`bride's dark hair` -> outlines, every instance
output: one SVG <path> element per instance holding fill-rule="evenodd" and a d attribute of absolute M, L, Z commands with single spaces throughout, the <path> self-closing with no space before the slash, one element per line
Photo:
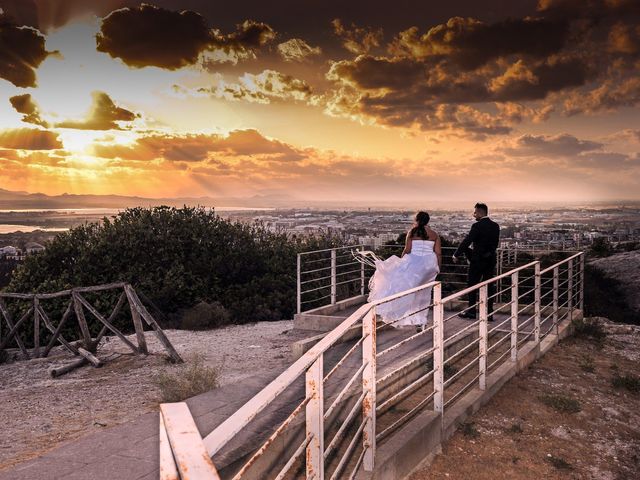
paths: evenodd
<path fill-rule="evenodd" d="M 417 225 L 412 228 L 410 232 L 410 237 L 417 236 L 425 240 L 429 238 L 425 227 L 430 222 L 430 217 L 428 213 L 424 211 L 418 211 L 415 216 L 415 221 Z"/>

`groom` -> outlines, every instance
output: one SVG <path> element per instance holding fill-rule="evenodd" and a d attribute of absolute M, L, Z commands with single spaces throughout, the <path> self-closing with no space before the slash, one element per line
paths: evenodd
<path fill-rule="evenodd" d="M 488 206 L 483 203 L 476 203 L 473 215 L 476 220 L 471 229 L 452 257 L 454 263 L 458 263 L 461 256 L 465 255 L 469 261 L 468 280 L 468 286 L 470 287 L 495 276 L 495 270 L 497 258 L 496 252 L 499 242 L 500 226 L 488 217 Z M 476 319 L 476 306 L 478 290 L 476 289 L 468 294 L 469 308 L 458 316 L 463 318 Z M 493 320 L 493 309 L 495 285 L 491 282 L 488 287 L 488 294 L 489 298 L 488 305 L 489 320 Z M 469 248 L 472 243 L 474 248 Z"/>

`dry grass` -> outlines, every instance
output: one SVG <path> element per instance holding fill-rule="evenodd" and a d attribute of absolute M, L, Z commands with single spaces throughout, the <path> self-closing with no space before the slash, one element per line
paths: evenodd
<path fill-rule="evenodd" d="M 166 370 L 156 375 L 154 379 L 154 383 L 159 389 L 162 402 L 179 402 L 191 397 L 211 390 L 219 386 L 220 367 L 215 367 L 207 366 L 202 355 L 195 355 L 186 364 L 179 367 L 177 372 L 174 368 L 170 371 Z"/>

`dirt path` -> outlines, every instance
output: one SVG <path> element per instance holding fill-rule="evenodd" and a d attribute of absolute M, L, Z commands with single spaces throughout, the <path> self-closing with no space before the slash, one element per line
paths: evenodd
<path fill-rule="evenodd" d="M 443 454 L 436 457 L 432 464 L 414 473 L 409 480 L 444 479 L 510 479 L 521 480 L 562 479 L 627 480 L 638 479 L 640 470 L 640 393 L 612 386 L 613 375 L 640 374 L 640 328 L 613 326 L 612 330 L 619 333 L 609 333 L 602 348 L 592 341 L 577 339 L 567 339 L 534 364 L 527 371 L 510 381 L 490 402 L 465 423 L 443 447 Z M 578 408 L 580 412 L 570 413 Z"/>
<path fill-rule="evenodd" d="M 72 357 L 68 353 L 59 352 L 47 358 L 0 365 L 0 470 L 38 455 L 62 442 L 81 437 L 93 431 L 125 422 L 147 412 L 156 410 L 160 397 L 154 378 L 160 371 L 178 371 L 187 365 L 172 366 L 165 361 L 161 346 L 153 334 L 146 334 L 150 352 L 156 352 L 146 357 L 134 356 L 121 341 L 111 338 L 102 342 L 98 350 L 98 358 L 108 360 L 103 368 L 83 367 L 56 379 L 49 377 L 48 368 L 69 363 Z M 172 343 L 185 360 L 201 355 L 206 365 L 220 367 L 220 385 L 236 382 L 251 376 L 284 370 L 290 363 L 290 343 L 310 334 L 292 330 L 293 321 L 278 321 L 227 327 L 215 330 L 198 332 L 175 330 L 164 330 Z"/>

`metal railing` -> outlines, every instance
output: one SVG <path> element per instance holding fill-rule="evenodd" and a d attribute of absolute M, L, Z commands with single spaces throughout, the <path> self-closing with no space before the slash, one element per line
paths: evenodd
<path fill-rule="evenodd" d="M 366 471 L 374 470 L 377 444 L 420 412 L 430 408 L 444 416 L 447 409 L 471 388 L 486 389 L 489 372 L 508 362 L 515 362 L 525 345 L 536 345 L 547 335 L 557 333 L 558 325 L 582 308 L 584 297 L 584 254 L 580 252 L 542 270 L 540 261 L 530 262 L 483 282 L 443 297 L 441 281 L 432 282 L 360 307 L 268 385 L 204 438 L 198 434 L 186 404 L 161 404 L 161 479 L 196 478 L 219 478 L 215 468 L 216 456 L 242 431 L 254 432 L 261 413 L 269 416 L 286 408 L 289 415 L 266 432 L 268 436 L 243 465 L 230 474 L 238 480 L 255 472 L 271 447 L 281 450 L 269 460 L 268 469 L 260 470 L 259 478 L 353 479 L 361 467 Z M 376 311 L 383 304 L 399 301 L 432 289 L 432 301 L 409 313 L 423 315 L 421 327 L 412 331 L 396 330 L 390 325 L 377 322 Z M 459 316 L 462 311 L 477 312 L 477 321 L 463 322 Z M 478 296 L 473 304 L 463 304 L 463 298 L 471 293 Z M 346 342 L 347 334 L 357 328 L 359 333 Z M 509 297 L 508 302 L 498 302 L 500 295 Z M 203 477 L 192 476 L 199 467 Z"/>
<path fill-rule="evenodd" d="M 356 250 L 364 250 L 369 249 L 362 244 L 299 253 L 297 259 L 297 277 L 296 312 L 301 313 L 320 307 L 333 304 L 368 292 L 369 281 L 375 269 L 356 260 L 352 252 Z M 468 268 L 466 262 L 453 263 L 451 257 L 457 248 L 451 247 L 442 247 L 442 260 L 439 277 L 450 291 L 466 286 L 466 276 Z M 394 244 L 381 246 L 377 251 L 383 259 L 391 255 L 400 255 L 405 245 Z"/>

